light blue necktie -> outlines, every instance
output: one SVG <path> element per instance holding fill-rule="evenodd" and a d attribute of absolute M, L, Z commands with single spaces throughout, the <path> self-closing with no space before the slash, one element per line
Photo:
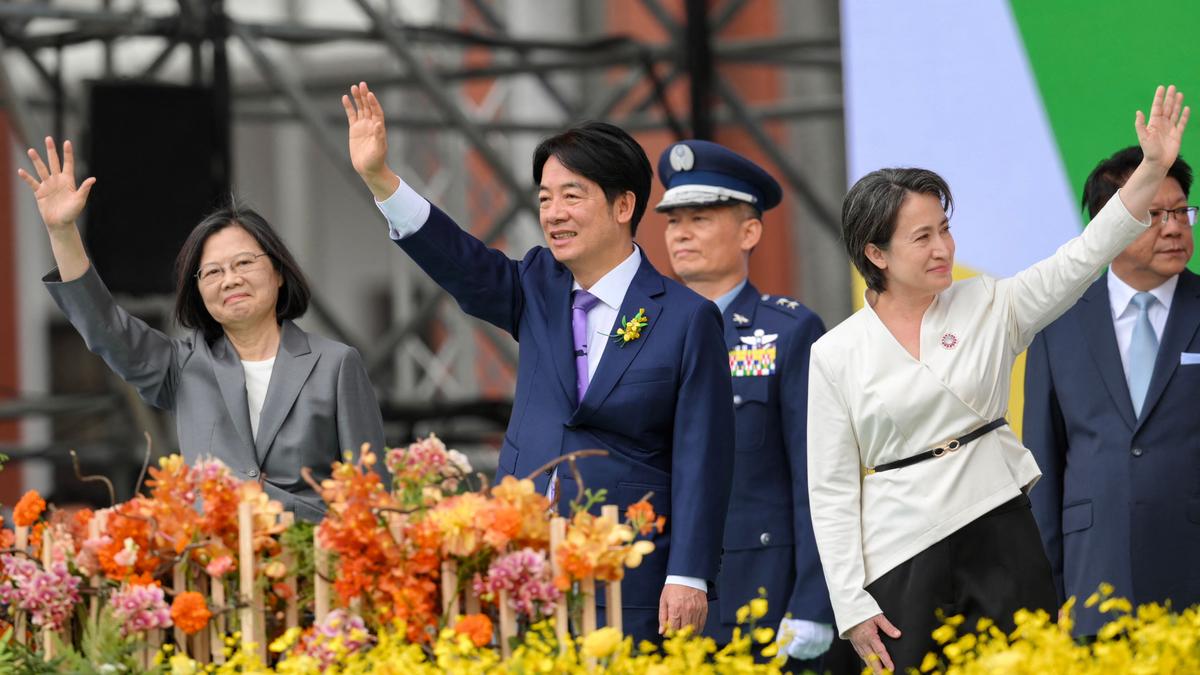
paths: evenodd
<path fill-rule="evenodd" d="M 1139 292 L 1132 298 L 1131 303 L 1138 308 L 1138 312 L 1132 334 L 1128 355 L 1128 366 L 1127 379 L 1135 416 L 1140 417 L 1154 367 L 1159 343 L 1158 338 L 1150 321 L 1148 311 L 1156 299 L 1150 292 Z"/>

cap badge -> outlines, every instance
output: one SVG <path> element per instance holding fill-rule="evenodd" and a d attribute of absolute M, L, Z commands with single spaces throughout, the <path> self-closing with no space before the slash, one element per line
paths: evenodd
<path fill-rule="evenodd" d="M 690 171 L 694 167 L 695 161 L 694 151 L 688 146 L 684 144 L 678 144 L 671 148 L 670 157 L 670 163 L 673 169 L 678 172 Z"/>

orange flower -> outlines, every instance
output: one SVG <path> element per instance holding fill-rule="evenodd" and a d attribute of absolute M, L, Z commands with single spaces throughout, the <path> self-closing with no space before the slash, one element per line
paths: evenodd
<path fill-rule="evenodd" d="M 212 615 L 203 596 L 196 592 L 185 592 L 176 596 L 172 604 L 170 614 L 175 625 L 189 635 L 194 634 L 205 628 Z"/>
<path fill-rule="evenodd" d="M 647 500 L 642 500 L 629 506 L 626 512 L 626 521 L 643 536 L 651 534 L 655 530 L 661 533 L 665 525 L 665 516 L 656 516 L 652 505 Z"/>
<path fill-rule="evenodd" d="M 493 625 L 489 617 L 483 614 L 473 614 L 460 617 L 453 628 L 457 633 L 468 636 L 476 647 L 484 647 L 492 642 L 493 630 Z"/>
<path fill-rule="evenodd" d="M 41 497 L 36 490 L 30 490 L 24 494 L 15 507 L 13 513 L 13 518 L 15 525 L 28 527 L 34 524 L 40 517 L 46 506 L 45 502 Z"/>

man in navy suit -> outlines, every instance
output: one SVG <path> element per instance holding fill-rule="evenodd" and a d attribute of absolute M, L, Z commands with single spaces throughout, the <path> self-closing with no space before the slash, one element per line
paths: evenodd
<path fill-rule="evenodd" d="M 1186 163 L 1178 158 L 1149 208 L 1153 225 L 1114 260 L 1109 271 L 1087 290 L 1078 303 L 1036 337 L 1029 350 L 1025 383 L 1024 442 L 1033 452 L 1044 475 L 1029 494 L 1061 598 L 1088 596 L 1104 581 L 1136 604 L 1169 600 L 1179 609 L 1200 601 L 1200 456 L 1200 278 L 1185 268 L 1192 254 L 1196 208 L 1186 205 L 1193 174 Z M 1130 146 L 1099 164 L 1086 181 L 1083 202 L 1092 217 L 1126 180 L 1142 157 L 1140 148 Z M 1077 603 L 1077 635 L 1094 635 L 1107 618 Z"/>
<path fill-rule="evenodd" d="M 544 140 L 534 152 L 533 171 L 546 247 L 534 247 L 519 262 L 485 246 L 404 184 L 387 166 L 383 111 L 363 82 L 342 99 L 348 117 L 351 160 L 388 219 L 391 237 L 420 267 L 455 298 L 464 311 L 510 332 L 519 343 L 519 368 L 513 411 L 499 457 L 500 473 L 524 477 L 563 454 L 582 449 L 607 449 L 608 455 L 578 462 L 587 489 L 607 491 L 607 501 L 625 508 L 651 491 L 654 509 L 668 518 L 665 531 L 653 538 L 657 550 L 627 574 L 622 586 L 624 631 L 640 641 L 688 624 L 702 629 L 707 615 L 707 593 L 718 573 L 733 459 L 733 413 L 720 316 L 713 304 L 658 273 L 632 241 L 650 193 L 652 171 L 644 151 L 626 132 L 606 123 L 588 123 Z M 537 475 L 539 489 L 557 494 L 562 513 L 581 488 L 566 471 Z M 618 332 L 638 315 L 644 319 L 635 339 L 625 340 Z"/>
<path fill-rule="evenodd" d="M 793 299 L 760 293 L 748 279 L 750 256 L 763 234 L 762 213 L 778 205 L 783 195 L 777 181 L 757 164 L 716 143 L 691 139 L 665 149 L 657 168 L 666 191 L 656 210 L 667 215 L 666 241 L 673 269 L 688 287 L 713 301 L 723 313 L 725 341 L 733 384 L 736 438 L 732 496 L 726 521 L 723 564 L 717 581 L 717 598 L 710 606 L 711 618 L 705 632 L 722 644 L 730 642 L 738 608 L 758 596 L 758 588 L 765 588 L 769 603 L 765 623 L 779 625 L 789 655 L 804 662 L 791 665 L 797 670 L 817 667 L 815 659 L 827 650 L 833 639 L 832 611 L 814 539 L 808 505 L 806 445 L 807 386 L 810 345 L 824 333 L 823 323 L 812 311 Z"/>

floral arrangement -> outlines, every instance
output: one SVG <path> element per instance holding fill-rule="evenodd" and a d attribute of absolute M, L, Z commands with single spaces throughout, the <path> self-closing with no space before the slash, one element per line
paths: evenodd
<path fill-rule="evenodd" d="M 295 523 L 256 481 L 241 481 L 217 460 L 188 465 L 177 455 L 162 458 L 149 472 L 145 493 L 106 509 L 69 513 L 49 507 L 36 492 L 27 493 L 14 508 L 13 528 L 0 531 L 0 672 L 53 672 L 80 664 L 108 664 L 117 672 L 215 668 L 254 663 L 258 669 L 275 662 L 280 672 L 322 672 L 374 652 L 419 654 L 431 665 L 448 658 L 488 661 L 495 647 L 501 659 L 547 630 L 534 628 L 553 618 L 555 640 L 570 639 L 565 617 L 573 616 L 575 633 L 589 632 L 585 599 L 595 580 L 617 581 L 655 547 L 642 537 L 661 530 L 664 522 L 645 501 L 632 505 L 621 522 L 612 506 L 601 516 L 594 513 L 604 496 L 583 490 L 570 520 L 558 519 L 559 534 L 552 537 L 552 505 L 530 480 L 507 477 L 491 488 L 473 474 L 467 458 L 431 436 L 405 447 L 386 450 L 382 461 L 366 447 L 334 464 L 329 478 L 318 484 L 304 474 L 329 507 L 321 524 Z M 311 612 L 316 619 L 305 629 L 299 619 Z M 463 639 L 478 653 L 462 653 Z"/>

